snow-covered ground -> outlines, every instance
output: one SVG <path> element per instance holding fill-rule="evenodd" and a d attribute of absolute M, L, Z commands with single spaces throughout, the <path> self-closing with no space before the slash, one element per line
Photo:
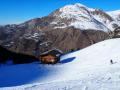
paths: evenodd
<path fill-rule="evenodd" d="M 0 70 L 0 90 L 120 90 L 120 39 L 113 39 L 109 40 L 106 40 L 88 47 L 84 49 L 71 53 L 65 55 L 61 57 L 61 63 L 54 65 L 42 65 L 38 63 L 29 64 L 15 65 L 8 66 L 2 67 L 1 65 Z M 111 59 L 113 62 L 113 64 L 110 63 Z"/>

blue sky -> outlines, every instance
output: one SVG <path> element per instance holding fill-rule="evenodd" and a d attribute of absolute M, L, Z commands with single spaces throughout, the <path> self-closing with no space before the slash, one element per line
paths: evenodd
<path fill-rule="evenodd" d="M 45 16 L 52 12 L 53 11 L 68 4 L 81 3 L 89 7 L 95 8 L 99 8 L 106 11 L 116 10 L 120 9 L 120 0 L 0 0 L 0 23 L 1 25 L 15 23 L 20 23 L 33 18 Z"/>

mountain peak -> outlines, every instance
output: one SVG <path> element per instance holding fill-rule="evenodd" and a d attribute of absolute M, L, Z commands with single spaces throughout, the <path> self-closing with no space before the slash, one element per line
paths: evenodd
<path fill-rule="evenodd" d="M 61 8 L 60 10 L 61 12 L 70 11 L 76 11 L 76 12 L 80 10 L 80 8 L 83 8 L 81 7 L 86 8 L 87 8 L 85 5 L 78 3 L 75 4 L 67 5 Z"/>
<path fill-rule="evenodd" d="M 86 6 L 80 3 L 75 3 L 74 6 L 81 7 L 86 7 Z"/>
<path fill-rule="evenodd" d="M 51 14 L 52 16 L 56 18 L 56 20 L 55 18 L 52 24 L 56 24 L 56 21 L 58 24 L 58 22 L 62 24 L 62 29 L 64 26 L 64 28 L 68 26 L 74 26 L 75 28 L 86 29 L 96 29 L 94 30 L 98 29 L 96 30 L 100 29 L 98 30 L 108 31 L 108 28 L 104 25 L 104 21 L 108 20 L 105 18 L 104 20 L 103 16 L 104 18 L 104 15 L 102 16 L 101 13 L 104 14 L 102 12 L 99 14 L 99 11 L 94 11 L 97 9 L 90 8 L 84 5 L 79 3 L 74 3 L 76 4 L 67 5 L 59 9 L 55 12 Z M 61 25 L 59 25 L 59 26 L 56 27 L 59 28 L 57 27 L 61 28 Z"/>

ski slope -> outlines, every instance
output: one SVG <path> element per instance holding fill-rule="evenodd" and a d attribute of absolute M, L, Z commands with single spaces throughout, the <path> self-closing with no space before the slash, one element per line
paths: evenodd
<path fill-rule="evenodd" d="M 106 40 L 88 47 L 84 49 L 71 53 L 65 55 L 61 57 L 61 63 L 54 65 L 42 65 L 38 63 L 26 64 L 18 65 L 14 65 L 2 67 L 0 67 L 0 90 L 120 90 L 120 39 L 112 39 L 110 40 Z M 113 62 L 113 64 L 111 64 L 110 60 L 114 61 Z"/>

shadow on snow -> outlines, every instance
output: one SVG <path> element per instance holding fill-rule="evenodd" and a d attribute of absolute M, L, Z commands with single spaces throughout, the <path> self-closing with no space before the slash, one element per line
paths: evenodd
<path fill-rule="evenodd" d="M 54 75 L 55 71 L 57 73 L 58 70 L 56 70 L 58 69 L 50 65 L 46 65 L 34 64 L 29 64 L 25 65 L 27 64 L 23 64 L 21 65 L 14 65 L 6 67 L 4 67 L 0 68 L 0 87 L 9 87 L 22 85 L 32 83 L 38 80 L 40 81 L 44 81 L 45 79 L 51 75 Z"/>
<path fill-rule="evenodd" d="M 36 63 L 31 63 L 33 64 L 21 64 L 17 65 L 5 66 L 4 68 L 4 66 L 0 68 L 0 87 L 9 87 L 22 85 L 27 84 L 38 82 L 43 82 L 47 80 L 47 79 L 51 80 L 50 76 L 52 76 L 58 74 L 59 71 L 61 71 L 61 69 L 58 65 L 58 68 L 57 65 L 44 65 Z M 65 59 L 59 62 L 62 64 L 63 64 L 71 62 L 76 58 L 74 57 L 70 57 L 72 58 L 70 58 Z"/>
<path fill-rule="evenodd" d="M 76 57 L 72 57 L 65 59 L 59 62 L 63 64 L 68 63 L 73 61 Z"/>

